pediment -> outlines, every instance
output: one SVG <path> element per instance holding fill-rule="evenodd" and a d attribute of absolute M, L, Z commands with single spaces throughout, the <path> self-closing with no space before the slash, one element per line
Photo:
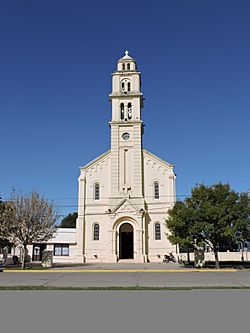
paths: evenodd
<path fill-rule="evenodd" d="M 111 212 L 112 213 L 126 213 L 130 212 L 131 213 L 138 212 L 138 213 L 140 212 L 140 208 L 139 208 L 135 205 L 131 203 L 131 201 L 127 198 L 123 198 L 119 203 Z"/>
<path fill-rule="evenodd" d="M 80 168 L 81 172 L 84 172 L 92 174 L 92 173 L 96 172 L 100 169 L 101 169 L 106 165 L 107 165 L 111 157 L 110 158 L 111 152 L 111 150 L 108 150 L 108 151 L 99 156 L 85 165 L 81 167 Z"/>
<path fill-rule="evenodd" d="M 143 149 L 143 157 L 149 159 L 150 159 L 162 166 L 167 167 L 174 167 L 174 165 L 160 158 L 154 154 L 150 152 L 145 149 Z"/>
<path fill-rule="evenodd" d="M 173 169 L 174 165 L 167 162 L 158 157 L 152 153 L 144 149 L 143 150 L 144 165 L 147 166 L 148 166 L 164 174 L 171 172 Z"/>

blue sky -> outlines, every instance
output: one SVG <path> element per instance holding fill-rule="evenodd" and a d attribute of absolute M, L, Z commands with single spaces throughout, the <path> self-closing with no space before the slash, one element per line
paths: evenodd
<path fill-rule="evenodd" d="M 174 165 L 177 176 L 177 194 L 179 198 L 190 194 L 191 188 L 197 183 L 213 184 L 220 181 L 229 183 L 237 191 L 247 191 L 250 187 L 249 177 L 250 167 L 249 140 L 250 114 L 250 0 L 229 1 L 193 0 L 131 1 L 29 0 L 0 0 L 0 138 L 1 146 L 0 169 L 0 195 L 6 200 L 10 195 L 12 188 L 26 193 L 35 190 L 54 202 L 60 213 L 64 215 L 77 209 L 77 180 L 80 167 L 110 148 L 110 130 L 108 125 L 111 115 L 111 108 L 108 98 L 111 88 L 111 72 L 115 70 L 117 61 L 127 48 L 136 60 L 142 75 L 142 88 L 145 99 L 143 118 L 145 124 L 144 147 Z"/>

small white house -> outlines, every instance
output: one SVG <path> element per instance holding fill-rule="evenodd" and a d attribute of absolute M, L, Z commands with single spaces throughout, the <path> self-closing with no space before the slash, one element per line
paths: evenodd
<path fill-rule="evenodd" d="M 78 262 L 75 260 L 76 256 L 75 250 L 76 246 L 76 228 L 58 228 L 53 238 L 45 244 L 33 244 L 31 253 L 32 253 L 32 261 L 42 261 L 42 253 L 45 249 L 53 252 L 53 263 L 69 263 Z"/>
<path fill-rule="evenodd" d="M 76 228 L 58 228 L 55 233 L 52 239 L 45 243 L 35 243 L 27 246 L 27 250 L 26 257 L 27 261 L 42 261 L 42 254 L 44 250 L 53 251 L 53 263 L 72 263 L 77 262 L 76 257 L 75 249 L 76 249 Z M 8 250 L 8 262 L 11 262 L 13 255 L 17 255 L 20 259 L 23 253 L 21 245 Z"/>

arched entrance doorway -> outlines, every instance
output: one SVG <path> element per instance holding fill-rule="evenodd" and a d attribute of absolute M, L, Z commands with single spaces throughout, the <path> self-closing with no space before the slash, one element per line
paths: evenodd
<path fill-rule="evenodd" d="M 119 259 L 133 259 L 134 257 L 133 233 L 133 229 L 132 225 L 128 223 L 125 223 L 121 225 L 119 231 Z"/>

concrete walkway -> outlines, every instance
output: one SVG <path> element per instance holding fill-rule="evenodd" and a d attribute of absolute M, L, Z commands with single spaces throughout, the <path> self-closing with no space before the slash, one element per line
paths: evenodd
<path fill-rule="evenodd" d="M 127 262 L 109 263 L 95 263 L 64 265 L 56 265 L 52 268 L 47 269 L 28 269 L 24 270 L 16 269 L 9 269 L 7 268 L 3 271 L 7 272 L 34 273 L 50 272 L 48 273 L 86 273 L 84 272 L 91 273 L 113 273 L 111 272 L 128 273 L 151 273 L 165 272 L 172 273 L 180 273 L 203 272 L 233 272 L 237 270 L 230 268 L 222 268 L 221 270 L 217 270 L 208 268 L 199 269 L 190 267 L 186 267 L 182 266 L 178 263 L 137 263 L 126 261 Z"/>
<path fill-rule="evenodd" d="M 90 263 L 75 265 L 64 265 L 66 266 L 60 265 L 56 266 L 52 269 L 59 270 L 89 270 L 93 271 L 102 270 L 100 271 L 107 270 L 121 271 L 136 270 L 144 271 L 151 270 L 181 270 L 184 268 L 178 264 L 180 263 L 137 263 L 126 261 L 128 262 L 106 263 Z M 184 269 L 188 269 L 190 268 L 186 268 Z"/>

